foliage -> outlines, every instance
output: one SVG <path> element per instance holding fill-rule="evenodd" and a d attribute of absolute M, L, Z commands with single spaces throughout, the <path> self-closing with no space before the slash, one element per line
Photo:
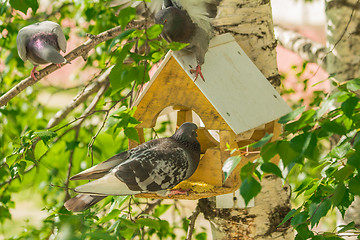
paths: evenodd
<path fill-rule="evenodd" d="M 109 197 L 90 210 L 80 214 L 73 214 L 63 207 L 64 201 L 73 195 L 70 189 L 75 186 L 69 180 L 70 176 L 127 149 L 128 138 L 138 141 L 138 136 L 134 127 L 139 123 L 133 116 L 134 110 L 129 108 L 139 86 L 149 81 L 149 69 L 161 59 L 168 48 L 179 49 L 184 44 L 175 44 L 169 45 L 159 37 L 163 26 L 157 25 L 147 26 L 144 19 L 139 26 L 133 21 L 136 17 L 136 9 L 110 5 L 111 1 L 51 1 L 51 6 L 39 5 L 37 0 L 10 1 L 2 3 L 0 15 L 0 62 L 1 74 L 0 90 L 2 95 L 30 74 L 30 64 L 22 61 L 18 56 L 16 46 L 16 36 L 20 28 L 38 21 L 50 20 L 61 24 L 67 39 L 77 38 L 86 41 L 86 34 L 97 34 L 117 26 L 122 26 L 123 32 L 112 39 L 95 47 L 95 51 L 88 56 L 81 71 L 94 70 L 95 74 L 83 84 L 80 80 L 82 74 L 74 75 L 75 87 L 63 87 L 55 83 L 50 88 L 39 83 L 28 88 L 10 101 L 6 106 L 0 108 L 0 194 L 0 228 L 8 238 L 12 233 L 6 229 L 11 225 L 12 215 L 11 209 L 16 207 L 15 195 L 20 195 L 30 189 L 34 197 L 41 196 L 41 204 L 49 214 L 38 227 L 30 221 L 23 229 L 10 239 L 130 239 L 134 238 L 151 239 L 156 236 L 160 239 L 178 239 L 185 235 L 189 224 L 187 219 L 180 210 L 181 204 L 163 204 L 159 201 L 154 203 L 147 200 L 127 197 Z M 45 91 L 55 94 L 60 92 L 73 98 L 76 91 L 81 95 L 90 84 L 97 83 L 98 77 L 105 73 L 107 69 L 111 69 L 108 84 L 101 85 L 107 89 L 97 98 L 92 96 L 82 99 L 82 104 L 76 109 L 62 117 L 59 122 L 49 129 L 47 127 L 58 111 L 70 103 L 50 106 L 38 96 Z M 177 220 L 172 223 L 160 218 L 171 208 Z M 198 228 L 194 235 L 196 239 L 205 239 L 207 234 Z M 155 135 L 168 131 L 168 122 L 163 122 Z M 147 133 L 146 138 L 153 138 L 154 128 L 151 133 Z"/>
<path fill-rule="evenodd" d="M 343 216 L 350 205 L 354 200 L 354 196 L 360 196 L 360 178 L 359 174 L 360 166 L 360 102 L 354 91 L 360 90 L 360 79 L 356 78 L 340 84 L 333 81 L 334 89 L 323 101 L 317 103 L 307 110 L 302 106 L 278 120 L 284 125 L 283 139 L 268 143 L 270 137 L 266 136 L 256 144 L 261 146 L 260 158 L 253 162 L 245 165 L 241 170 L 242 184 L 240 188 L 241 193 L 247 203 L 258 194 L 260 185 L 254 177 L 261 179 L 264 174 L 271 173 L 281 177 L 295 186 L 294 192 L 297 197 L 302 196 L 301 205 L 291 210 L 285 218 L 283 223 L 291 219 L 291 224 L 297 231 L 296 239 L 343 239 L 338 235 L 354 228 L 354 223 L 339 228 L 333 232 L 315 233 L 314 229 L 322 218 L 325 218 L 331 209 L 337 208 Z M 277 166 L 269 161 L 277 155 L 281 157 L 281 164 Z M 294 176 L 298 176 L 300 170 L 303 177 L 302 182 L 292 182 Z M 254 144 L 249 147 L 254 147 Z"/>

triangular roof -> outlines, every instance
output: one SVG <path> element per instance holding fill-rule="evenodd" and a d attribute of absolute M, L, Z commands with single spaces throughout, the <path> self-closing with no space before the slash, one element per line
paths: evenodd
<path fill-rule="evenodd" d="M 182 106 L 194 110 L 201 118 L 207 129 L 232 130 L 237 134 L 241 133 L 277 119 L 291 111 L 289 107 L 278 93 L 252 62 L 230 34 L 224 34 L 213 38 L 210 43 L 209 49 L 205 57 L 205 62 L 202 66 L 202 72 L 205 78 L 205 82 L 199 77 L 194 83 L 190 70 L 197 65 L 193 54 L 180 54 L 183 52 L 169 52 L 135 103 L 137 107 L 134 117 L 143 122 L 137 127 L 154 127 L 157 116 L 166 106 Z"/>

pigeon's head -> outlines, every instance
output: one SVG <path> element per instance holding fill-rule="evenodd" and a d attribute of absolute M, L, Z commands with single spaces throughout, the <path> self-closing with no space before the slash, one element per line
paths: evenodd
<path fill-rule="evenodd" d="M 184 43 L 189 41 L 190 36 L 194 35 L 194 24 L 191 19 L 187 12 L 177 8 L 173 7 L 169 7 L 158 12 L 155 16 L 155 24 L 161 24 L 165 27 L 163 27 L 162 35 L 165 40 L 169 42 L 175 41 Z"/>
<path fill-rule="evenodd" d="M 196 124 L 190 122 L 186 122 L 182 124 L 173 136 L 173 138 L 174 138 L 182 142 L 186 142 L 191 143 L 198 142 L 196 138 L 197 138 L 197 130 L 198 128 Z"/>

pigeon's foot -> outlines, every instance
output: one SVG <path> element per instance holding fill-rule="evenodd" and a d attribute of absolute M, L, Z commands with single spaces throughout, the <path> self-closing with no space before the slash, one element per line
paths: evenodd
<path fill-rule="evenodd" d="M 38 79 L 36 77 L 35 74 L 39 74 L 39 73 L 36 69 L 36 67 L 34 67 L 31 72 L 31 74 L 30 74 L 33 79 L 36 80 Z"/>
<path fill-rule="evenodd" d="M 199 75 L 200 75 L 200 76 L 205 83 L 205 80 L 201 71 L 201 66 L 199 65 L 197 65 L 196 69 L 191 69 L 190 71 L 191 73 L 195 73 L 195 77 L 194 82 L 196 81 Z"/>
<path fill-rule="evenodd" d="M 56 65 L 59 69 L 62 65 L 63 64 L 56 64 Z"/>
<path fill-rule="evenodd" d="M 170 190 L 170 194 L 169 192 L 168 196 L 179 195 L 188 195 L 188 192 L 192 189 L 173 189 L 175 190 Z"/>

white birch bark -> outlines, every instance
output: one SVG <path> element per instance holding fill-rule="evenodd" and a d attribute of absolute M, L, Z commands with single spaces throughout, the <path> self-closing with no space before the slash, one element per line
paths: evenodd
<path fill-rule="evenodd" d="M 326 0 L 327 31 L 327 49 L 332 52 L 327 57 L 327 70 L 329 74 L 336 73 L 335 78 L 339 81 L 343 81 L 357 77 L 360 77 L 360 11 L 359 13 L 360 7 L 359 0 Z"/>
<path fill-rule="evenodd" d="M 206 218 L 210 221 L 213 232 L 213 239 L 219 240 L 226 239 L 293 239 L 294 236 L 293 231 L 289 224 L 284 225 L 280 228 L 276 228 L 291 208 L 290 203 L 290 187 L 286 185 L 284 187 L 281 180 L 273 176 L 269 175 L 262 180 L 262 191 L 255 199 L 255 207 L 244 209 L 217 209 L 213 199 L 203 199 L 199 201 L 200 208 Z M 274 87 L 280 86 L 280 77 L 277 70 L 276 53 L 275 49 L 276 45 L 274 34 L 271 9 L 270 0 L 223 0 L 218 12 L 218 18 L 215 20 L 214 25 L 218 33 L 231 33 L 243 49 Z"/>

